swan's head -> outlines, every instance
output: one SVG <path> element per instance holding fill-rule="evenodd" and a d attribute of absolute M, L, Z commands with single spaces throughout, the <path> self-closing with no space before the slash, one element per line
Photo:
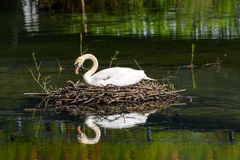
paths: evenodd
<path fill-rule="evenodd" d="M 81 131 L 81 127 L 79 126 L 78 125 L 76 130 L 78 139 L 81 140 L 83 138 L 87 138 L 85 134 Z"/>
<path fill-rule="evenodd" d="M 88 140 L 89 142 L 89 140 L 85 134 L 81 131 L 81 127 L 79 125 L 76 130 L 77 134 L 77 138 L 79 142 L 85 144 L 89 144 Z"/>
<path fill-rule="evenodd" d="M 74 66 L 75 64 L 75 74 L 77 74 L 78 76 L 79 72 L 79 71 L 85 60 L 81 55 L 80 57 L 78 57 L 75 61 Z"/>
<path fill-rule="evenodd" d="M 93 120 L 93 119 L 88 118 L 85 122 L 85 124 L 95 132 L 96 136 L 93 138 L 88 138 L 85 133 L 84 134 L 81 130 L 81 127 L 79 126 L 77 126 L 76 130 L 77 134 L 77 138 L 80 143 L 89 144 L 94 144 L 98 143 L 99 139 L 100 141 L 101 133 L 100 128 L 97 126 Z"/>

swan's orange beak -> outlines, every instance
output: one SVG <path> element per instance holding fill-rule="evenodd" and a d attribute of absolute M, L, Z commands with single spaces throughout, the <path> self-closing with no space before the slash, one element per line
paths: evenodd
<path fill-rule="evenodd" d="M 75 74 L 78 75 L 79 73 L 80 67 L 76 66 L 75 69 Z"/>
<path fill-rule="evenodd" d="M 81 127 L 79 126 L 77 126 L 76 131 L 77 135 L 81 135 Z"/>

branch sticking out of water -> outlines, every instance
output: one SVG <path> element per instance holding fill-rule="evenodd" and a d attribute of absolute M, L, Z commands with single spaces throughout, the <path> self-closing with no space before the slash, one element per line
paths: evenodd
<path fill-rule="evenodd" d="M 138 63 L 134 58 L 133 60 L 137 66 L 138 66 L 141 71 L 142 69 Z"/>
<path fill-rule="evenodd" d="M 80 55 L 81 55 L 85 54 L 88 50 L 87 46 L 86 48 L 83 48 L 83 36 L 81 32 L 80 35 Z"/>
<path fill-rule="evenodd" d="M 56 58 L 57 64 L 58 64 L 58 68 L 59 72 L 62 72 L 64 68 L 62 67 L 58 58 Z"/>
<path fill-rule="evenodd" d="M 192 48 L 191 57 L 191 61 L 190 65 L 186 66 L 191 69 L 192 69 L 196 67 L 194 64 L 194 60 L 195 50 L 195 46 L 196 45 L 192 44 Z"/>
<path fill-rule="evenodd" d="M 119 52 L 120 51 L 115 51 L 115 55 L 112 57 L 111 58 L 109 66 L 109 69 L 112 65 L 113 61 L 117 60 L 117 56 Z"/>
<path fill-rule="evenodd" d="M 195 46 L 196 45 L 192 44 L 192 48 L 191 61 L 191 66 L 194 66 L 193 62 L 194 60 Z"/>
<path fill-rule="evenodd" d="M 36 72 L 35 74 L 31 68 L 30 67 L 29 71 L 34 80 L 40 87 L 41 88 L 45 91 L 44 92 L 48 94 L 50 89 L 49 90 L 48 85 L 50 82 L 50 76 L 46 76 L 42 77 L 40 70 L 41 64 L 41 62 L 38 63 L 35 56 L 35 53 L 32 53 L 33 58 L 35 65 Z"/>
<path fill-rule="evenodd" d="M 210 67 L 215 66 L 220 67 L 220 66 L 222 63 L 224 59 L 227 55 L 226 53 L 221 59 L 218 57 L 216 57 L 216 61 L 212 63 L 207 63 L 203 65 L 206 67 Z"/>

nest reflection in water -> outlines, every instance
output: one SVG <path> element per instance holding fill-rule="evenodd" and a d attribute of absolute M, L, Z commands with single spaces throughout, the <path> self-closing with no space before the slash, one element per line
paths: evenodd
<path fill-rule="evenodd" d="M 136 112 L 145 112 L 156 109 L 161 109 L 173 104 L 179 103 L 183 97 L 178 93 L 179 91 L 174 90 L 167 85 L 163 83 L 156 81 L 147 81 L 145 80 L 138 83 L 138 84 L 122 87 L 110 85 L 103 87 L 91 86 L 79 81 L 75 83 L 71 81 L 67 82 L 64 87 L 60 88 L 49 93 L 47 107 L 51 110 L 58 113 L 64 113 L 66 112 L 75 115 L 89 115 L 87 114 L 108 115 L 121 113 Z"/>

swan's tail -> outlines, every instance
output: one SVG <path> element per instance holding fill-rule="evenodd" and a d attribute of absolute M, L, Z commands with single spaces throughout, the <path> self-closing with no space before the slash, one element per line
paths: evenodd
<path fill-rule="evenodd" d="M 157 81 L 156 79 L 152 79 L 152 78 L 146 76 L 144 79 L 146 80 Z"/>

